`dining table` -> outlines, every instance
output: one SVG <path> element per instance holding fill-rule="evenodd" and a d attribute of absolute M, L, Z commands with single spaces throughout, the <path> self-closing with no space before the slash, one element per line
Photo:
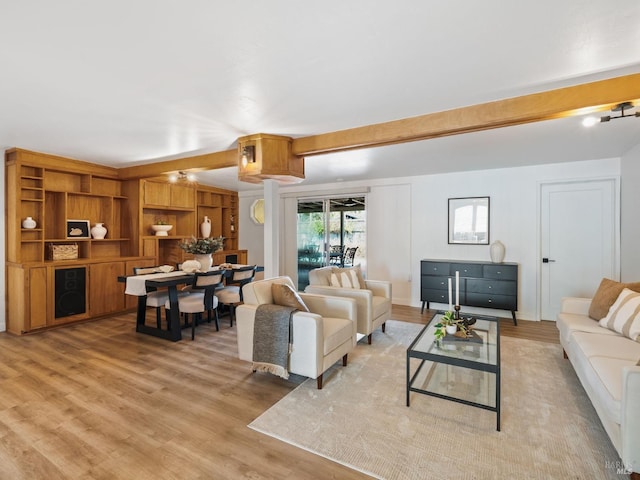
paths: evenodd
<path fill-rule="evenodd" d="M 137 296 L 136 332 L 142 333 L 173 341 L 178 341 L 182 339 L 178 302 L 178 286 L 191 284 L 195 278 L 194 274 L 180 271 L 163 272 L 139 275 L 119 276 L 118 281 L 126 284 L 125 293 L 129 295 Z M 166 288 L 169 299 L 170 308 L 167 314 L 168 328 L 164 329 L 160 326 L 146 324 L 147 293 L 155 290 Z"/>
<path fill-rule="evenodd" d="M 178 301 L 178 287 L 192 284 L 195 278 L 194 273 L 179 270 L 168 272 L 160 272 L 140 275 L 118 276 L 118 281 L 125 284 L 125 294 L 137 296 L 136 332 L 145 334 L 173 341 L 180 341 L 182 337 Z M 147 293 L 166 288 L 169 299 L 170 308 L 167 314 L 167 330 L 157 325 L 146 324 L 147 304 Z M 227 277 L 231 274 L 233 268 L 239 268 L 247 265 L 239 265 L 233 264 L 222 267 L 227 270 Z M 213 266 L 210 270 L 219 270 L 221 266 Z M 258 267 L 260 271 L 264 267 Z"/>

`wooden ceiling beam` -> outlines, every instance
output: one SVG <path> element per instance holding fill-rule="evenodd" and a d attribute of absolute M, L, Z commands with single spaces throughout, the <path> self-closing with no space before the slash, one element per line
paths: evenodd
<path fill-rule="evenodd" d="M 122 168 L 118 170 L 118 177 L 122 180 L 141 178 L 148 178 L 183 171 L 193 172 L 217 169 L 219 168 L 234 167 L 238 165 L 238 153 L 236 149 L 212 153 L 154 163 Z"/>
<path fill-rule="evenodd" d="M 387 122 L 294 139 L 292 147 L 293 154 L 303 156 L 394 144 L 473 132 L 583 114 L 609 109 L 622 102 L 640 100 L 640 73 L 624 76 L 507 99 Z"/>
<path fill-rule="evenodd" d="M 620 103 L 630 101 L 637 104 L 640 100 L 640 73 L 537 93 L 398 120 L 294 139 L 292 143 L 292 153 L 299 157 L 415 141 L 467 133 L 608 110 Z M 199 171 L 238 166 L 238 151 L 234 149 L 218 152 L 118 169 L 118 178 L 123 179 L 147 178 L 182 171 Z"/>

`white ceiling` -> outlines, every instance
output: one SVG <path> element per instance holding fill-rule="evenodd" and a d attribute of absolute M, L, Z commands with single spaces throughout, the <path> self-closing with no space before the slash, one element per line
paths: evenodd
<path fill-rule="evenodd" d="M 365 0 L 310 2 L 293 1 L 150 0 L 95 2 L 82 1 L 2 0 L 0 35 L 0 148 L 19 147 L 115 166 L 128 166 L 234 148 L 237 137 L 260 132 L 300 137 L 446 110 L 640 71 L 640 3 L 636 0 L 545 0 L 521 2 L 461 0 L 398 0 L 375 3 Z M 621 156 L 640 141 L 640 119 L 625 119 L 584 129 L 577 117 L 419 142 L 306 158 L 306 184 L 525 165 Z M 235 168 L 215 171 L 199 181 L 234 189 L 256 188 L 237 181 Z"/>

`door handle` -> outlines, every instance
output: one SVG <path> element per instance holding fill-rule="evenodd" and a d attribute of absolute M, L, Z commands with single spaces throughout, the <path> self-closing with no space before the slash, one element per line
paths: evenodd
<path fill-rule="evenodd" d="M 544 257 L 542 260 L 543 263 L 551 263 L 555 262 L 555 260 Z"/>

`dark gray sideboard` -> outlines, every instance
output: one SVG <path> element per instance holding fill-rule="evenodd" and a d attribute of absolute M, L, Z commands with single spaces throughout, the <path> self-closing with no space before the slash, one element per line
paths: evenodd
<path fill-rule="evenodd" d="M 486 262 L 426 259 L 421 261 L 421 294 L 422 308 L 420 312 L 424 312 L 425 303 L 428 309 L 430 302 L 448 304 L 448 278 L 452 278 L 452 302 L 455 302 L 455 274 L 458 270 L 460 278 L 459 287 L 460 304 L 466 306 L 491 308 L 511 311 L 514 325 L 517 325 L 516 312 L 518 308 L 518 263 L 497 263 Z"/>

